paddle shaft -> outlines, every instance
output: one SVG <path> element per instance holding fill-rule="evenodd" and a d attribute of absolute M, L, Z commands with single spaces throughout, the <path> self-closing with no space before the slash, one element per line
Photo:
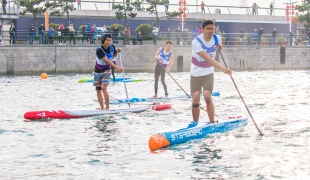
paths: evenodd
<path fill-rule="evenodd" d="M 126 94 L 128 106 L 129 106 L 130 111 L 131 113 L 131 107 L 129 101 L 128 94 L 127 90 L 126 85 L 124 74 L 124 72 L 122 72 L 123 80 Z M 121 53 L 119 53 L 120 55 L 120 59 L 121 67 L 123 68 L 122 60 Z"/>
<path fill-rule="evenodd" d="M 259 128 L 258 127 L 254 119 L 247 106 L 237 86 L 231 74 L 230 76 L 232 81 L 242 101 L 244 105 L 252 120 L 257 130 L 259 131 L 260 135 L 263 135 Z M 220 50 L 219 51 L 220 55 L 224 63 L 226 68 L 228 68 L 227 64 L 226 63 Z"/>
<path fill-rule="evenodd" d="M 164 72 L 168 72 L 167 73 L 172 79 L 172 81 L 173 79 L 175 83 L 181 88 L 188 98 L 191 98 L 191 96 L 187 94 L 185 90 L 181 87 L 171 75 L 159 62 L 158 64 L 166 71 Z"/>

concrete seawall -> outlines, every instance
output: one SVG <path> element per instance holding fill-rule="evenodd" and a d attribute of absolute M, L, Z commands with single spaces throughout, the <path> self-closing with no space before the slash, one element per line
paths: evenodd
<path fill-rule="evenodd" d="M 0 47 L 0 75 L 25 75 L 38 74 L 45 72 L 50 74 L 59 73 L 89 73 L 93 71 L 95 60 L 95 54 L 96 46 L 89 46 L 85 47 L 77 46 L 15 46 L 7 47 Z M 223 47 L 222 54 L 228 66 L 233 70 L 241 71 L 264 70 L 297 70 L 310 69 L 310 48 L 306 47 L 263 47 L 250 47 L 246 46 L 242 47 L 228 47 Z M 122 48 L 122 62 L 126 72 L 154 72 L 155 61 L 153 61 L 154 55 L 161 46 L 145 45 L 142 46 L 136 45 L 130 46 L 118 46 Z M 173 46 L 173 50 L 175 57 L 174 65 L 172 71 L 189 71 L 190 67 L 191 53 L 191 46 Z M 223 64 L 223 60 L 218 56 L 219 63 Z M 117 63 L 120 65 L 118 56 Z"/>

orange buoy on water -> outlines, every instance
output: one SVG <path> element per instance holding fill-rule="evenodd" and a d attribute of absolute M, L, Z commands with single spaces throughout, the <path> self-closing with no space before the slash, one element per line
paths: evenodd
<path fill-rule="evenodd" d="M 40 76 L 41 79 L 47 79 L 47 77 L 48 77 L 46 73 L 42 73 Z"/>
<path fill-rule="evenodd" d="M 159 104 L 155 105 L 152 105 L 150 106 L 152 110 L 159 111 L 168 109 L 172 108 L 170 104 Z"/>
<path fill-rule="evenodd" d="M 156 150 L 170 145 L 169 139 L 168 141 L 166 138 L 166 137 L 160 134 L 154 134 L 154 136 L 153 134 L 149 140 L 149 147 L 151 151 L 155 151 Z"/>

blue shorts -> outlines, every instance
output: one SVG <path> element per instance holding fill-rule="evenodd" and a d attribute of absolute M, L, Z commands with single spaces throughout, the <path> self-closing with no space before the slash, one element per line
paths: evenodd
<path fill-rule="evenodd" d="M 98 73 L 94 72 L 94 81 L 93 86 L 100 87 L 101 87 L 101 85 L 102 83 L 107 84 L 109 84 L 111 74 L 111 70 L 109 70 L 111 69 L 107 70 L 101 73 Z"/>

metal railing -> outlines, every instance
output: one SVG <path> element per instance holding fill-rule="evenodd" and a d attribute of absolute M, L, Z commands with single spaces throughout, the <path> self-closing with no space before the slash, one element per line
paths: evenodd
<path fill-rule="evenodd" d="M 226 14 L 247 15 L 251 15 L 253 12 L 252 7 L 231 6 L 227 6 L 211 5 L 206 4 L 205 8 L 205 12 L 211 14 Z M 113 0 L 105 1 L 83 0 L 81 4 L 81 10 L 113 10 L 112 6 Z M 200 3 L 199 5 L 193 4 L 193 2 L 188 2 L 186 6 L 187 8 L 186 12 L 189 13 L 201 13 Z M 273 8 L 272 10 L 272 14 L 278 16 L 286 16 L 286 9 L 284 8 Z M 271 11 L 269 7 L 258 7 L 258 15 L 270 15 Z M 143 2 L 140 8 L 134 8 L 134 10 L 139 11 L 146 11 L 146 8 L 150 7 L 150 4 L 146 2 Z M 179 4 L 169 4 L 169 11 L 179 11 Z M 10 0 L 12 1 L 7 0 L 9 1 L 8 5 L 10 6 L 11 2 L 16 2 L 17 5 L 18 3 L 17 12 L 11 12 L 15 14 L 19 14 L 19 1 L 20 0 Z M 159 12 L 165 12 L 165 5 L 159 5 L 161 6 L 157 6 L 158 13 Z M 114 4 L 123 4 L 123 1 L 115 1 Z M 74 4 L 77 11 L 79 10 L 76 2 Z M 2 10 L 1 9 L 0 14 L 2 14 Z M 23 9 L 23 7 L 20 8 Z"/>
<path fill-rule="evenodd" d="M 80 31 L 74 32 L 62 32 L 61 34 L 56 30 L 51 35 L 47 32 L 40 34 L 35 33 L 31 33 L 28 31 L 17 30 L 16 32 L 3 31 L 2 38 L 1 40 L 3 45 L 71 45 L 75 45 L 80 46 L 85 44 L 96 45 L 100 44 L 101 37 L 102 33 L 100 31 L 94 35 L 86 34 L 82 35 Z M 222 41 L 223 46 L 249 46 L 260 45 L 264 46 L 279 45 L 307 45 L 309 38 L 305 35 L 295 35 L 291 36 L 288 34 L 280 34 L 274 37 L 272 34 L 264 34 L 261 36 L 251 33 L 239 34 L 241 33 L 221 33 Z M 190 32 L 184 32 L 178 33 L 172 32 L 170 33 L 162 32 L 155 38 L 159 43 L 157 44 L 164 44 L 166 40 L 172 40 L 174 45 L 191 45 L 192 40 L 198 34 Z M 113 34 L 113 32 L 109 32 L 113 35 L 113 43 L 121 45 L 125 44 L 124 39 L 124 34 L 120 32 L 117 34 Z M 153 44 L 154 38 L 152 34 L 142 36 L 143 44 Z M 130 38 L 131 44 L 137 44 L 137 35 L 131 35 Z"/>
<path fill-rule="evenodd" d="M 210 5 L 206 4 L 205 8 L 205 12 L 207 13 L 216 14 L 225 14 L 250 15 L 254 12 L 251 6 L 246 7 L 236 6 L 228 6 Z M 81 10 L 113 10 L 112 5 L 113 1 L 111 0 L 103 2 L 101 1 L 88 0 L 84 0 L 81 4 Z M 201 13 L 201 11 L 200 4 L 196 5 L 193 1 L 188 1 L 186 6 L 187 8 L 186 12 L 189 13 L 197 13 L 197 12 Z M 286 13 L 286 8 L 272 8 L 272 13 L 273 15 L 282 16 L 286 16 L 285 11 Z M 268 7 L 258 7 L 258 15 L 270 15 L 271 9 Z M 140 8 L 135 8 L 135 9 L 140 11 L 144 11 L 147 9 L 146 8 L 150 7 L 150 4 L 146 2 L 141 3 L 141 4 Z M 169 11 L 178 11 L 179 5 L 180 4 L 169 4 Z M 157 6 L 158 13 L 159 12 L 165 12 L 165 5 L 159 5 L 161 6 Z M 113 3 L 116 4 L 126 4 L 126 1 L 121 1 L 117 0 Z M 76 3 L 75 5 L 77 10 L 78 10 L 77 5 Z"/>

